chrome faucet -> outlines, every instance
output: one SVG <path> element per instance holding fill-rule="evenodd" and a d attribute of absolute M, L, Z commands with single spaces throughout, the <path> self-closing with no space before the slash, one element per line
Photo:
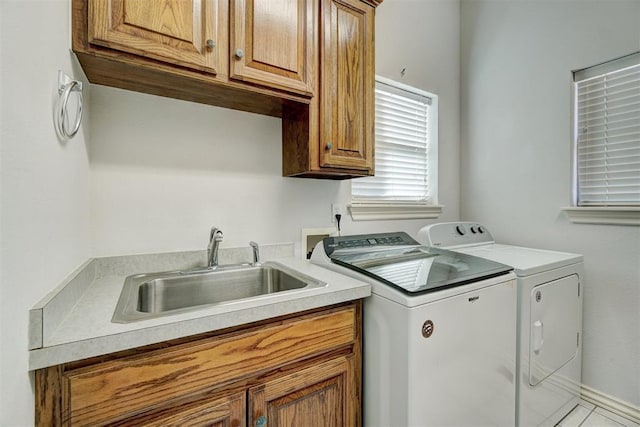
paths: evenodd
<path fill-rule="evenodd" d="M 260 264 L 259 244 L 254 241 L 250 241 L 249 244 L 252 249 L 253 255 L 253 261 L 252 265 L 255 266 L 259 266 L 261 263 Z"/>
<path fill-rule="evenodd" d="M 208 268 L 216 268 L 218 265 L 218 250 L 220 243 L 223 239 L 223 235 L 222 231 L 215 227 L 212 227 L 210 233 L 210 238 L 207 251 L 208 262 L 207 265 Z"/>

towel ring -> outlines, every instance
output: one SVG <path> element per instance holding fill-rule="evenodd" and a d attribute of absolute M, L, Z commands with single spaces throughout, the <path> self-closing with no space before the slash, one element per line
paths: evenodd
<path fill-rule="evenodd" d="M 83 97 L 82 92 L 83 86 L 82 82 L 71 79 L 59 70 L 59 83 L 58 88 L 59 98 L 57 104 L 57 108 L 55 116 L 55 123 L 58 134 L 65 139 L 70 139 L 74 137 L 80 128 L 83 114 Z M 71 130 L 67 129 L 68 115 L 68 104 L 70 96 L 72 92 L 78 93 L 78 99 L 75 117 L 74 124 Z"/>

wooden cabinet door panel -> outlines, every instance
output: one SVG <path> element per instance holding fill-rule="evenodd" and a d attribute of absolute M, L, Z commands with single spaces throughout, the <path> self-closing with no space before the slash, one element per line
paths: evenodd
<path fill-rule="evenodd" d="M 321 53 L 322 69 L 321 76 L 320 135 L 320 151 L 321 167 L 331 167 L 373 170 L 373 153 L 374 77 L 373 48 L 374 8 L 358 0 L 322 0 L 322 11 L 324 23 L 321 36 Z"/>
<path fill-rule="evenodd" d="M 222 54 L 227 55 L 226 46 L 227 41 L 223 31 L 219 31 L 219 17 L 226 12 L 223 2 L 218 0 L 89 0 L 88 39 L 89 43 L 103 46 L 183 66 L 213 73 L 219 73 Z"/>
<path fill-rule="evenodd" d="M 296 426 L 315 427 L 336 427 L 356 425 L 355 418 L 351 397 L 353 393 L 353 370 L 348 357 L 343 356 L 271 381 L 249 389 L 248 395 L 249 405 L 249 425 L 253 426 L 260 417 L 266 417 L 268 427 L 292 427 Z"/>
<path fill-rule="evenodd" d="M 219 427 L 246 427 L 246 406 L 245 391 L 227 396 L 203 399 L 191 404 L 182 405 L 177 407 L 170 407 L 158 412 L 113 424 L 115 426 L 126 425 L 152 427 L 177 426 L 184 427 L 198 427 L 202 426 Z"/>
<path fill-rule="evenodd" d="M 318 0 L 231 0 L 230 32 L 231 36 L 230 51 L 230 78 L 238 79 L 312 96 L 314 91 L 314 74 L 316 66 L 316 36 L 317 32 Z"/>

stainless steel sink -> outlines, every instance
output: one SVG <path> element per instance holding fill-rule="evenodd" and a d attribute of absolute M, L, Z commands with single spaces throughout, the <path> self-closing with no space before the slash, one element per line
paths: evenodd
<path fill-rule="evenodd" d="M 325 283 L 289 269 L 277 263 L 266 263 L 259 266 L 247 266 L 227 268 L 223 267 L 213 270 L 140 274 L 127 277 L 112 320 L 116 323 L 126 323 L 169 315 L 237 301 L 260 298 L 270 294 L 301 291 L 325 286 Z"/>

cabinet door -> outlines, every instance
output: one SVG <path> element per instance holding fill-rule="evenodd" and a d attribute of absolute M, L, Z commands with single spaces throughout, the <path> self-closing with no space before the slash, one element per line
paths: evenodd
<path fill-rule="evenodd" d="M 319 427 L 358 426 L 357 414 L 356 381 L 352 360 L 344 356 L 305 369 L 249 389 L 248 397 L 249 401 L 249 426 L 267 425 L 271 427 L 292 427 L 296 426 Z"/>
<path fill-rule="evenodd" d="M 228 396 L 203 399 L 194 403 L 171 407 L 166 408 L 148 415 L 126 420 L 122 423 L 126 425 L 143 425 L 147 427 L 176 426 L 187 427 L 192 426 L 231 427 L 245 427 L 245 419 L 246 421 L 245 408 L 246 403 L 244 392 L 232 394 Z"/>
<path fill-rule="evenodd" d="M 225 12 L 223 2 L 218 0 L 89 0 L 88 42 L 186 67 L 193 68 L 212 73 L 218 73 L 220 66 L 220 58 L 222 54 L 227 55 L 225 46 L 227 41 L 222 32 L 218 30 L 218 17 Z"/>
<path fill-rule="evenodd" d="M 230 45 L 230 77 L 232 78 L 313 96 L 314 82 L 313 78 L 317 62 L 315 53 L 318 6 L 318 0 L 231 0 L 230 7 L 231 12 L 230 27 L 231 40 Z"/>
<path fill-rule="evenodd" d="M 320 161 L 322 167 L 362 169 L 373 172 L 374 141 L 373 137 L 374 115 L 374 52 L 373 48 L 374 16 L 375 11 L 373 7 L 358 0 L 322 0 L 323 26 L 321 32 L 321 60 L 320 139 Z"/>

